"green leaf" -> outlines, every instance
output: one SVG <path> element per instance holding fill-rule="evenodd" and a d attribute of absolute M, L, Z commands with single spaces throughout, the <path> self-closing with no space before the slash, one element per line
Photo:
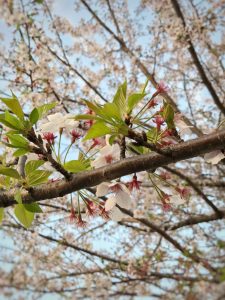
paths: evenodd
<path fill-rule="evenodd" d="M 20 135 L 16 134 L 12 135 L 13 134 L 7 134 L 8 137 L 11 143 L 11 145 L 12 145 L 19 148 L 23 148 L 28 150 L 29 146 L 29 142 L 23 137 Z"/>
<path fill-rule="evenodd" d="M 158 133 L 157 128 L 152 128 L 148 130 L 146 134 L 147 135 L 147 139 L 151 141 L 156 141 L 157 139 Z"/>
<path fill-rule="evenodd" d="M 39 113 L 37 108 L 34 108 L 30 114 L 29 117 L 29 119 L 32 125 L 36 124 L 39 119 Z"/>
<path fill-rule="evenodd" d="M 126 99 L 127 87 L 127 81 L 125 80 L 123 84 L 120 86 L 122 90 L 123 95 Z"/>
<path fill-rule="evenodd" d="M 101 110 L 101 107 L 100 106 L 85 99 L 83 99 L 83 100 L 90 110 L 94 111 L 97 115 L 99 111 L 100 108 Z"/>
<path fill-rule="evenodd" d="M 78 173 L 78 172 L 86 170 L 89 164 L 90 163 L 85 163 L 85 161 L 76 160 L 72 160 L 68 162 L 67 161 L 64 165 L 64 168 L 68 171 L 74 173 Z"/>
<path fill-rule="evenodd" d="M 137 154 L 137 153 L 140 154 L 144 154 L 144 147 L 143 146 L 139 146 L 133 145 L 132 143 L 128 145 L 128 149 L 129 148 L 131 152 L 133 152 Z"/>
<path fill-rule="evenodd" d="M 18 129 L 22 129 L 23 127 L 21 123 L 21 120 L 20 120 L 16 117 L 11 114 L 7 111 L 5 111 L 5 121 L 6 121 L 11 124 L 14 128 Z"/>
<path fill-rule="evenodd" d="M 34 213 L 27 210 L 25 208 L 23 204 L 17 204 L 15 207 L 14 211 L 15 215 L 20 222 L 24 227 L 29 228 L 31 225 L 34 219 Z"/>
<path fill-rule="evenodd" d="M 18 157 L 24 155 L 30 151 L 22 148 L 19 149 L 17 149 L 13 154 L 13 156 Z"/>
<path fill-rule="evenodd" d="M 145 84 L 144 84 L 141 92 L 142 94 L 145 93 L 146 88 L 149 82 L 149 78 L 147 78 Z"/>
<path fill-rule="evenodd" d="M 173 128 L 175 127 L 174 123 L 173 119 L 174 121 L 174 111 L 171 105 L 170 104 L 166 104 L 163 110 L 163 114 L 162 115 L 166 122 L 169 129 Z"/>
<path fill-rule="evenodd" d="M 109 142 L 110 145 L 113 145 L 114 141 L 118 135 L 111 135 L 108 142 Z"/>
<path fill-rule="evenodd" d="M 11 188 L 10 177 L 0 176 L 0 187 L 3 188 L 7 188 L 7 189 Z"/>
<path fill-rule="evenodd" d="M 5 114 L 0 114 L 0 123 L 4 124 L 5 126 L 13 129 L 17 129 L 17 128 L 5 120 Z"/>
<path fill-rule="evenodd" d="M 4 167 L 0 167 L 0 174 L 10 177 L 14 178 L 19 179 L 21 178 L 19 174 L 15 169 L 11 168 Z"/>
<path fill-rule="evenodd" d="M 219 271 L 220 275 L 219 278 L 220 282 L 221 282 L 225 281 L 225 267 L 221 268 Z"/>
<path fill-rule="evenodd" d="M 27 176 L 36 170 L 46 162 L 43 160 L 31 160 L 27 162 L 25 166 L 25 172 L 26 176 Z"/>
<path fill-rule="evenodd" d="M 43 213 L 42 209 L 41 208 L 38 204 L 39 203 L 33 203 L 29 204 L 23 204 L 26 210 L 30 212 L 37 213 Z"/>
<path fill-rule="evenodd" d="M 0 115 L 0 123 L 4 124 L 7 127 L 17 130 L 22 128 L 21 125 L 20 121 L 14 116 L 10 114 L 6 111 L 5 113 L 1 114 Z"/>
<path fill-rule="evenodd" d="M 126 80 L 123 85 L 119 86 L 119 87 L 114 97 L 113 102 L 118 108 L 120 112 L 120 116 L 123 117 L 126 112 Z"/>
<path fill-rule="evenodd" d="M 101 116 L 104 117 L 105 120 L 109 119 L 108 118 L 117 120 L 121 120 L 121 115 L 119 110 L 115 103 L 106 103 L 103 107 L 100 112 Z"/>
<path fill-rule="evenodd" d="M 110 134 L 112 131 L 112 129 L 108 127 L 107 127 L 105 123 L 100 121 L 96 121 L 88 131 L 83 141 L 106 135 L 106 134 Z"/>
<path fill-rule="evenodd" d="M 73 118 L 76 120 L 101 120 L 98 116 L 89 114 L 80 114 L 78 115 L 77 115 Z"/>
<path fill-rule="evenodd" d="M 22 202 L 21 191 L 19 190 L 15 193 L 14 198 L 17 202 L 18 204 L 22 204 Z"/>
<path fill-rule="evenodd" d="M 42 105 L 38 107 L 37 108 L 39 116 L 39 120 L 40 119 L 50 110 L 54 108 L 57 104 L 57 102 L 52 102 L 54 103 L 50 103 Z"/>
<path fill-rule="evenodd" d="M 50 176 L 52 172 L 48 171 L 40 170 L 35 170 L 26 177 L 27 183 L 30 186 L 36 186 L 47 182 L 48 181 L 48 177 Z"/>
<path fill-rule="evenodd" d="M 1 98 L 0 96 L 0 99 L 13 113 L 21 119 L 24 119 L 24 114 L 21 106 L 19 102 L 17 97 L 16 97 L 13 93 L 12 98 Z"/>
<path fill-rule="evenodd" d="M 1 224 L 4 216 L 4 209 L 2 206 L 0 209 L 0 222 Z"/>
<path fill-rule="evenodd" d="M 131 113 L 131 112 L 136 106 L 146 95 L 145 93 L 135 93 L 129 96 L 127 101 L 128 111 L 127 110 L 128 114 Z"/>

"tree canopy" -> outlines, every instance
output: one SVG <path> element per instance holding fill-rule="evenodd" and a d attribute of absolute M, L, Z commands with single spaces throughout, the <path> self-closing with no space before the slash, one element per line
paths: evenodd
<path fill-rule="evenodd" d="M 0 4 L 1 19 L 0 76 L 0 227 L 1 267 L 0 289 L 3 299 L 179 299 L 191 300 L 206 299 L 219 300 L 225 297 L 224 237 L 225 109 L 224 75 L 225 71 L 224 50 L 224 4 L 218 0 L 108 1 L 2 0 Z"/>

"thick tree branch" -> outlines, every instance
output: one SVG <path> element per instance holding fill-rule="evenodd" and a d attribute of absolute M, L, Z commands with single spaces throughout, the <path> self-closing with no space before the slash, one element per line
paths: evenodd
<path fill-rule="evenodd" d="M 22 194 L 23 203 L 30 203 L 37 201 L 59 197 L 63 196 L 84 188 L 95 186 L 104 181 L 108 181 L 136 172 L 147 170 L 154 170 L 159 167 L 160 167 L 183 160 L 201 155 L 215 150 L 224 149 L 225 145 L 225 130 L 222 130 L 210 135 L 206 135 L 200 138 L 175 145 L 169 155 L 162 155 L 157 153 L 153 153 L 131 157 L 112 164 L 111 165 L 102 167 L 94 170 L 82 172 L 71 176 L 70 180 L 62 180 L 58 182 L 50 183 L 41 186 L 37 188 L 33 188 L 31 192 L 25 191 Z M 10 190 L 12 191 L 0 193 L 0 207 L 6 207 L 17 203 L 14 199 L 15 190 Z"/>

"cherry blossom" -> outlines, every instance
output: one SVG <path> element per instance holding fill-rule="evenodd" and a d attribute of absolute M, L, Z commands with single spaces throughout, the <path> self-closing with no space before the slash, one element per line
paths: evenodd
<path fill-rule="evenodd" d="M 120 158 L 120 148 L 118 144 L 114 144 L 111 146 L 112 145 L 107 145 L 100 149 L 100 156 L 93 161 L 91 162 L 91 166 L 97 168 L 101 167 L 105 165 L 110 164 L 114 162 Z"/>
<path fill-rule="evenodd" d="M 70 132 L 71 136 L 71 143 L 75 143 L 77 139 L 78 139 L 82 136 L 81 133 L 80 133 L 76 130 L 74 129 Z"/>
<path fill-rule="evenodd" d="M 215 151 L 208 153 L 204 155 L 204 158 L 207 163 L 210 163 L 214 165 L 219 163 L 221 160 L 225 158 L 225 156 L 221 151 L 217 150 L 218 151 Z"/>
<path fill-rule="evenodd" d="M 150 100 L 147 107 L 148 109 L 153 108 L 158 105 L 157 100 L 158 99 L 152 98 L 154 99 Z"/>
<path fill-rule="evenodd" d="M 113 193 L 108 198 L 105 203 L 105 211 L 109 211 L 117 204 L 122 207 L 125 208 L 129 209 L 131 206 L 131 202 L 130 193 L 126 186 L 124 184 L 117 182 L 119 183 L 112 183 L 104 182 L 97 186 L 96 193 L 96 197 L 101 197 L 106 195 L 110 193 Z"/>
<path fill-rule="evenodd" d="M 180 134 L 191 134 L 192 132 L 190 128 L 194 127 L 192 126 L 188 126 L 184 121 L 183 122 L 182 115 L 178 113 L 176 113 L 174 117 L 174 122 L 175 126 L 179 129 Z"/>
<path fill-rule="evenodd" d="M 59 130 L 63 128 L 63 129 L 68 130 L 75 128 L 79 125 L 79 123 L 78 121 L 74 121 L 71 117 L 73 116 L 69 114 L 65 115 L 60 114 L 62 113 L 54 113 L 56 114 L 49 115 L 47 116 L 48 122 L 40 125 L 40 130 L 44 132 L 53 132 L 51 133 L 59 132 Z"/>
<path fill-rule="evenodd" d="M 128 182 L 128 187 L 130 191 L 135 190 L 133 189 L 139 190 L 140 188 L 140 186 L 142 182 L 137 180 L 137 176 L 135 175 L 134 175 L 131 182 Z"/>
<path fill-rule="evenodd" d="M 50 145 L 53 145 L 54 143 L 54 139 L 55 141 L 56 136 L 53 136 L 55 135 L 51 132 L 45 132 L 47 133 L 43 133 L 43 139 L 47 141 Z"/>
<path fill-rule="evenodd" d="M 160 131 L 161 127 L 165 122 L 164 118 L 162 116 L 158 115 L 156 115 L 153 120 L 154 124 L 155 122 L 157 126 L 157 130 Z"/>

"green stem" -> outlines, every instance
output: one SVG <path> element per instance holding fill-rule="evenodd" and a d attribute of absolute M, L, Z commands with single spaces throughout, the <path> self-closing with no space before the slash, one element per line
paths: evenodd
<path fill-rule="evenodd" d="M 62 133 L 60 129 L 59 143 L 58 148 L 58 154 L 57 158 L 58 156 L 58 160 L 60 163 L 60 153 L 61 141 Z"/>
<path fill-rule="evenodd" d="M 65 164 L 67 156 L 73 144 L 72 142 L 68 147 L 64 158 L 64 164 Z"/>

